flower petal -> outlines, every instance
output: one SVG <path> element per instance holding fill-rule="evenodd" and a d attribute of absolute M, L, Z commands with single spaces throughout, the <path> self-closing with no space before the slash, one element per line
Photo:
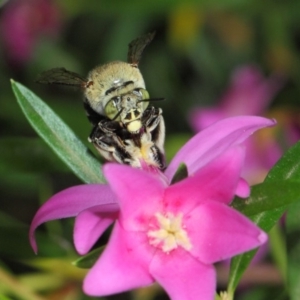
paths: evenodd
<path fill-rule="evenodd" d="M 35 240 L 34 233 L 35 229 L 41 224 L 48 221 L 58 219 L 70 217 L 75 216 L 80 212 L 86 209 L 97 205 L 102 204 L 116 203 L 115 199 L 116 199 L 115 195 L 112 192 L 108 185 L 96 184 L 91 184 L 87 185 L 81 185 L 72 187 L 62 191 L 53 196 L 46 202 L 42 205 L 35 215 L 33 219 L 30 227 L 29 236 L 31 245 L 35 252 L 37 252 L 37 245 Z"/>
<path fill-rule="evenodd" d="M 228 204 L 232 201 L 238 184 L 240 180 L 240 175 L 244 160 L 244 149 L 241 147 L 236 147 L 231 149 L 230 149 L 223 154 L 216 158 L 207 165 L 198 171 L 193 175 L 167 188 L 165 192 L 165 210 L 170 210 L 174 213 L 187 212 L 192 209 L 197 205 L 204 202 L 216 201 Z"/>
<path fill-rule="evenodd" d="M 151 262 L 150 267 L 150 272 L 156 280 L 166 291 L 172 300 L 182 300 L 199 299 L 212 300 L 214 299 L 216 284 L 216 275 L 213 266 L 203 264 L 194 258 L 187 252 L 180 248 L 174 250 L 168 254 L 164 254 L 160 252 L 160 254 L 155 254 L 154 258 Z"/>
<path fill-rule="evenodd" d="M 153 256 L 153 250 L 149 245 L 146 235 L 144 233 L 126 232 L 120 225 L 118 221 L 116 223 L 108 244 L 100 258 L 88 273 L 84 280 L 83 289 L 85 293 L 91 296 L 103 296 L 123 292 L 131 289 L 148 285 L 154 282 L 154 280 L 148 270 L 148 266 Z"/>
<path fill-rule="evenodd" d="M 158 209 L 163 197 L 164 190 L 166 183 L 157 176 L 141 170 L 123 165 L 109 163 L 105 165 L 103 169 L 105 176 L 109 182 L 111 188 L 118 198 L 121 213 L 120 220 L 123 227 L 127 230 L 146 230 L 148 227 L 148 219 L 153 216 Z"/>
<path fill-rule="evenodd" d="M 243 116 L 241 117 L 235 117 L 224 119 L 213 124 L 197 134 L 183 146 L 175 156 L 167 168 L 165 174 L 170 181 L 181 163 L 185 163 L 188 169 L 189 175 L 193 174 L 200 168 L 205 165 L 225 151 L 229 148 L 237 145 L 241 143 L 249 136 L 258 129 L 269 126 L 276 125 L 276 121 L 260 117 L 250 116 Z"/>
<path fill-rule="evenodd" d="M 264 78 L 262 71 L 256 65 L 246 65 L 238 68 L 233 72 L 230 85 L 220 100 L 220 107 L 226 116 L 243 115 L 260 115 L 264 112 L 274 96 L 283 86 L 285 79 L 279 75 L 273 75 L 268 78 Z"/>
<path fill-rule="evenodd" d="M 106 204 L 93 207 L 83 211 L 76 217 L 74 228 L 74 243 L 75 247 L 79 254 L 84 255 L 87 253 L 98 239 L 107 228 L 117 218 L 119 210 L 119 205 L 115 203 L 113 204 Z"/>
<path fill-rule="evenodd" d="M 240 197 L 242 198 L 246 198 L 249 197 L 250 193 L 250 187 L 248 183 L 245 179 L 241 178 L 240 177 L 238 184 L 235 194 Z"/>
<path fill-rule="evenodd" d="M 217 108 L 213 107 L 214 108 L 194 108 L 191 112 L 189 116 L 190 122 L 190 124 L 192 128 L 195 132 L 198 132 L 218 121 L 225 118 L 230 116 L 225 115 L 223 111 L 218 106 Z"/>
<path fill-rule="evenodd" d="M 212 202 L 199 206 L 188 215 L 185 215 L 184 220 L 184 224 L 186 227 L 193 246 L 191 250 L 191 253 L 202 262 L 209 264 L 229 258 L 236 255 L 253 249 L 263 244 L 267 239 L 267 235 L 246 217 L 237 211 L 221 203 L 216 202 Z"/>
<path fill-rule="evenodd" d="M 265 79 L 260 69 L 254 65 L 246 65 L 236 69 L 233 73 L 230 84 L 219 101 L 217 106 L 209 108 L 194 108 L 190 114 L 190 123 L 193 129 L 197 132 L 219 120 L 233 116 L 252 115 L 263 115 L 267 107 L 272 99 L 284 85 L 285 79 L 280 75 L 274 75 Z"/>

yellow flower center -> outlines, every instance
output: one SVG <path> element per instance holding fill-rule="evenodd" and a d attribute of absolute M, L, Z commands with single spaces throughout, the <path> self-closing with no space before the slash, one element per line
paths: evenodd
<path fill-rule="evenodd" d="M 164 215 L 160 213 L 156 213 L 155 216 L 158 222 L 158 228 L 148 231 L 149 243 L 154 246 L 163 249 L 161 250 L 167 253 L 175 249 L 180 246 L 186 250 L 191 250 L 192 246 L 187 233 L 183 226 L 182 221 L 182 213 L 175 216 L 171 213 L 168 213 Z"/>

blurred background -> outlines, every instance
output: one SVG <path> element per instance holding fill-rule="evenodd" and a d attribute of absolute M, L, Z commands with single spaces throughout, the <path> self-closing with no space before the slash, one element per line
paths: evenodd
<path fill-rule="evenodd" d="M 166 154 L 169 161 L 178 148 L 195 133 L 219 118 L 235 115 L 246 114 L 275 117 L 279 124 L 276 129 L 269 130 L 257 137 L 249 147 L 253 153 L 260 153 L 260 160 L 253 163 L 245 176 L 253 183 L 261 181 L 268 170 L 286 149 L 299 139 L 300 58 L 300 1 L 216 0 L 165 1 L 69 0 L 1 0 L 0 5 L 0 202 L 0 299 L 66 299 L 70 300 L 93 299 L 82 294 L 81 283 L 86 271 L 70 265 L 77 257 L 72 244 L 72 220 L 51 222 L 38 228 L 39 255 L 35 256 L 28 243 L 28 228 L 32 218 L 40 205 L 54 193 L 80 182 L 35 133 L 21 111 L 11 90 L 10 78 L 25 85 L 45 101 L 69 126 L 84 143 L 94 151 L 87 141 L 91 128 L 83 109 L 81 92 L 75 89 L 39 85 L 34 81 L 42 71 L 56 67 L 63 67 L 84 76 L 95 66 L 114 60 L 126 60 L 128 43 L 142 34 L 156 31 L 155 39 L 145 50 L 139 67 L 144 77 L 148 91 L 152 97 L 164 97 L 165 101 L 153 104 L 162 107 L 166 125 Z M 264 260 L 253 266 L 253 273 L 247 275 L 236 299 L 274 299 L 283 288 L 281 278 L 272 260 L 272 255 L 266 254 Z M 164 293 L 157 287 L 105 298 L 112 299 L 167 299 Z M 219 286 L 221 290 L 226 288 L 226 266 L 220 265 Z M 275 299 L 288 299 L 284 296 Z"/>

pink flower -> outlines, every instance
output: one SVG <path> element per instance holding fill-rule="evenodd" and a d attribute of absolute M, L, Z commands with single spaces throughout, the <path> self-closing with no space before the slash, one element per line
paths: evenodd
<path fill-rule="evenodd" d="M 244 216 L 228 206 L 237 192 L 246 195 L 249 191 L 248 186 L 239 178 L 244 158 L 244 149 L 239 145 L 258 128 L 274 125 L 274 121 L 258 117 L 237 117 L 223 120 L 204 130 L 193 138 L 177 153 L 164 174 L 165 178 L 156 174 L 122 165 L 108 164 L 103 168 L 108 184 L 83 185 L 67 189 L 55 195 L 42 206 L 34 217 L 30 230 L 30 239 L 32 247 L 37 250 L 34 235 L 35 228 L 45 221 L 72 216 L 76 216 L 74 235 L 75 247 L 80 254 L 86 254 L 108 226 L 115 221 L 114 228 L 106 249 L 85 278 L 83 288 L 87 294 L 103 296 L 151 284 L 156 281 L 162 285 L 172 299 L 213 299 L 215 291 L 216 279 L 214 268 L 212 264 L 257 247 L 267 240 L 267 235 Z M 170 186 L 170 181 L 182 161 L 187 165 L 189 177 Z"/>
<path fill-rule="evenodd" d="M 265 79 L 259 68 L 253 65 L 248 65 L 239 68 L 234 71 L 232 75 L 231 81 L 229 86 L 219 101 L 218 106 L 211 108 L 195 108 L 191 114 L 191 127 L 197 132 L 205 128 L 215 122 L 222 119 L 234 116 L 249 115 L 263 115 L 271 101 L 282 87 L 283 81 L 281 77 L 275 76 Z"/>
<path fill-rule="evenodd" d="M 221 98 L 218 105 L 212 108 L 197 108 L 193 110 L 190 116 L 190 123 L 193 129 L 197 132 L 203 129 L 221 119 L 240 115 L 264 115 L 269 104 L 274 97 L 282 87 L 284 82 L 283 78 L 275 75 L 267 79 L 264 78 L 260 70 L 256 67 L 252 65 L 248 65 L 237 69 L 233 73 L 229 87 Z M 252 183 L 257 183 L 262 181 L 269 170 L 277 161 L 283 152 L 269 129 L 264 132 L 260 139 L 256 138 L 251 138 L 247 140 L 246 146 L 247 150 L 246 154 L 245 165 L 243 172 L 243 176 Z"/>
<path fill-rule="evenodd" d="M 36 40 L 44 34 L 53 36 L 57 34 L 61 24 L 60 13 L 54 2 L 50 0 L 35 0 L 15 1 L 11 0 L 3 8 L 3 12 L 1 20 L 1 32 L 4 48 L 10 60 L 15 64 L 21 64 L 27 61 L 31 56 Z"/>

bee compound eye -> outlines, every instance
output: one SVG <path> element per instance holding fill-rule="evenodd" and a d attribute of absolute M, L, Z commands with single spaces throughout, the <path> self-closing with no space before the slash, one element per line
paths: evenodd
<path fill-rule="evenodd" d="M 146 89 L 142 89 L 141 87 L 140 92 L 142 96 L 142 98 L 143 100 L 151 98 L 150 97 L 148 91 Z"/>
<path fill-rule="evenodd" d="M 146 100 L 150 98 L 148 91 L 146 89 L 142 89 L 141 87 L 140 92 L 142 96 L 142 100 Z M 143 108 L 144 110 L 148 107 L 149 103 L 150 102 L 144 101 L 143 102 Z"/>
<path fill-rule="evenodd" d="M 110 119 L 114 119 L 117 114 L 118 114 L 118 110 L 116 104 L 116 99 L 112 99 L 106 104 L 105 109 L 105 115 Z"/>

